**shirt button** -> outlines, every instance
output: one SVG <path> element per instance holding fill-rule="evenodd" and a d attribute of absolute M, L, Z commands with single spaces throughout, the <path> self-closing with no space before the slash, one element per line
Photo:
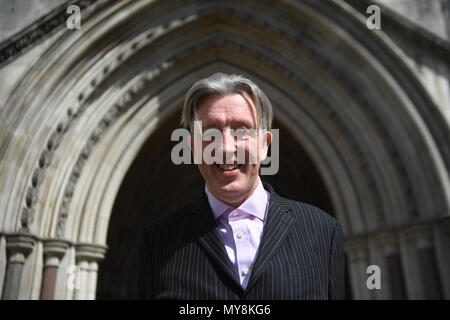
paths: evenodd
<path fill-rule="evenodd" d="M 246 269 L 245 267 L 243 271 L 244 275 L 248 275 L 250 270 L 248 270 L 250 269 L 246 267 Z"/>
<path fill-rule="evenodd" d="M 238 231 L 237 238 L 240 239 L 243 237 L 243 233 L 240 231 L 239 233 Z"/>
<path fill-rule="evenodd" d="M 237 211 L 233 211 L 232 213 L 232 217 L 233 215 L 234 217 L 238 215 L 238 212 Z"/>

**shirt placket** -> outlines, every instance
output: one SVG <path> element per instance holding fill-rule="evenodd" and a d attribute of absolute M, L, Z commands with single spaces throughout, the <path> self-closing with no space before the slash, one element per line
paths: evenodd
<path fill-rule="evenodd" d="M 229 219 L 229 223 L 231 227 L 233 234 L 233 239 L 235 243 L 237 262 L 236 263 L 241 284 L 248 282 L 247 278 L 250 276 L 252 260 L 252 250 L 249 239 L 249 230 L 247 227 L 247 218 L 242 216 L 243 214 L 233 210 Z"/>

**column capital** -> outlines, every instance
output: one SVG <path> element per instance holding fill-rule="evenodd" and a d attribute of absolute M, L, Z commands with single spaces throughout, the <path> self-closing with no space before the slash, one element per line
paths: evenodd
<path fill-rule="evenodd" d="M 378 233 L 375 237 L 375 240 L 378 245 L 381 249 L 385 255 L 394 254 L 398 252 L 398 248 L 399 240 L 398 235 L 396 232 L 388 231 L 384 231 L 386 232 L 382 232 Z"/>
<path fill-rule="evenodd" d="M 100 261 L 104 259 L 107 248 L 107 247 L 103 245 L 93 244 L 83 243 L 81 243 L 76 246 L 76 256 L 78 260 L 90 262 L 93 261 Z"/>
<path fill-rule="evenodd" d="M 48 239 L 43 241 L 44 247 L 43 249 L 44 255 L 49 256 L 56 257 L 60 259 L 64 256 L 66 252 L 69 247 L 69 242 L 62 240 L 52 239 Z"/>
<path fill-rule="evenodd" d="M 418 248 L 427 248 L 432 247 L 432 241 L 433 231 L 432 226 L 431 226 L 427 224 L 423 224 L 421 225 L 416 225 L 409 228 L 405 231 L 406 237 L 408 240 L 413 241 Z"/>
<path fill-rule="evenodd" d="M 353 238 L 355 239 L 350 239 L 345 241 L 345 251 L 351 261 L 358 260 L 362 260 L 367 258 L 369 248 L 368 247 L 368 243 L 367 239 L 363 238 Z"/>
<path fill-rule="evenodd" d="M 4 236 L 6 237 L 6 247 L 7 251 L 14 253 L 20 253 L 26 256 L 33 250 L 36 240 L 33 236 L 28 235 L 24 234 L 12 234 Z"/>

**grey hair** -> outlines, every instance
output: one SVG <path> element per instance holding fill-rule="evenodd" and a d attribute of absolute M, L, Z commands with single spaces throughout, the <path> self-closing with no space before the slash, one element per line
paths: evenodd
<path fill-rule="evenodd" d="M 223 96 L 233 94 L 240 94 L 247 93 L 252 99 L 255 105 L 259 120 L 258 122 L 259 128 L 271 130 L 273 114 L 271 104 L 268 98 L 262 90 L 252 81 L 240 75 L 219 73 L 215 73 L 209 77 L 197 81 L 188 91 L 185 98 L 180 124 L 185 128 L 191 130 L 194 122 L 197 118 L 196 109 L 201 100 L 209 96 Z"/>

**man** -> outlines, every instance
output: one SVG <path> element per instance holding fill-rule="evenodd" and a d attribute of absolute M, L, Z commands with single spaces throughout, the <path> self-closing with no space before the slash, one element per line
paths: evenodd
<path fill-rule="evenodd" d="M 211 155 L 216 161 L 207 161 L 202 153 L 198 167 L 205 181 L 204 192 L 201 200 L 164 216 L 144 230 L 139 252 L 139 291 L 141 298 L 162 299 L 344 299 L 344 257 L 342 229 L 336 220 L 316 207 L 280 197 L 269 184 L 262 182 L 259 176 L 260 163 L 266 158 L 271 139 L 272 108 L 268 98 L 253 82 L 241 76 L 218 73 L 195 83 L 187 93 L 182 114 L 182 124 L 192 133 L 190 143 L 193 154 L 208 147 L 214 139 L 195 139 L 195 130 L 201 132 L 200 137 L 212 130 L 222 134 L 218 148 Z M 238 157 L 245 154 L 244 162 Z"/>

